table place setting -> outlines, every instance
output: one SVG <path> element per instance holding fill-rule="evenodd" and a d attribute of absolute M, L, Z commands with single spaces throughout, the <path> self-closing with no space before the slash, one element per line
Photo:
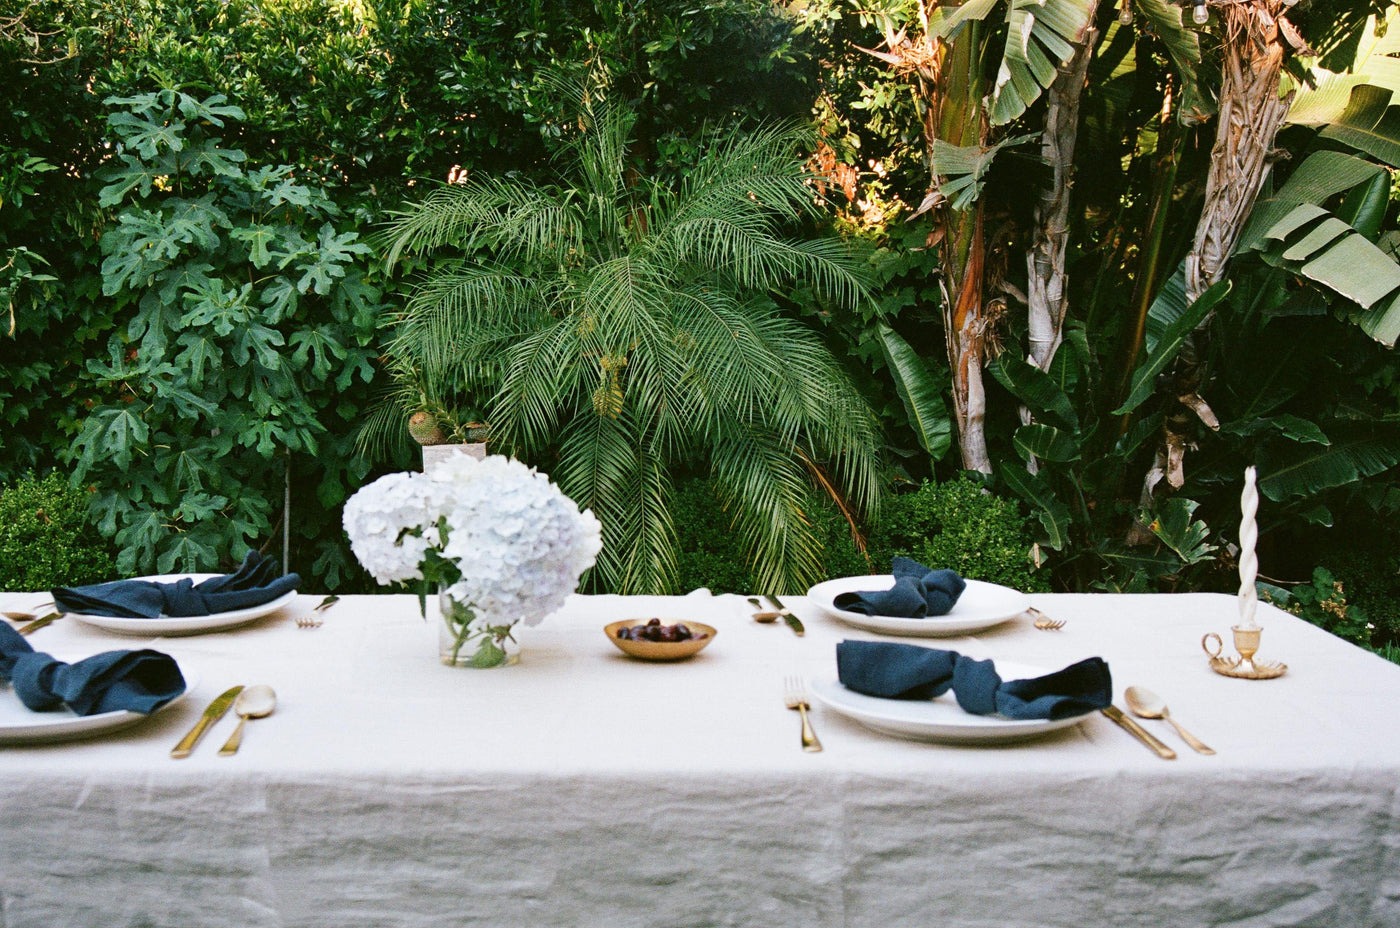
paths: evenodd
<path fill-rule="evenodd" d="M 153 649 L 117 650 L 64 660 L 33 648 L 29 641 L 7 625 L 0 625 L 0 685 L 8 685 L 9 695 L 0 694 L 0 745 L 42 743 L 94 736 L 128 727 L 178 702 L 198 681 L 182 670 L 171 656 Z"/>

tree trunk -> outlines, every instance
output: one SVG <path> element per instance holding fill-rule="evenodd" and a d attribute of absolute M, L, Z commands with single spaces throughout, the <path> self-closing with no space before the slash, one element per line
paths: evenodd
<path fill-rule="evenodd" d="M 1280 0 L 1253 0 L 1214 4 L 1224 32 L 1221 91 L 1216 141 L 1212 151 L 1204 204 L 1191 251 L 1185 259 L 1185 294 L 1189 305 L 1223 277 L 1228 260 L 1271 167 L 1275 139 L 1289 109 L 1292 93 L 1282 98 L 1278 94 L 1285 47 L 1276 21 L 1286 7 Z M 1199 392 L 1206 376 L 1200 342 L 1211 319 L 1207 317 L 1184 343 L 1168 378 L 1166 419 L 1153 464 L 1145 477 L 1139 503 L 1145 509 L 1151 509 L 1155 487 L 1164 482 L 1174 490 L 1184 485 L 1184 456 L 1191 443 L 1191 416 L 1213 429 L 1219 429 L 1219 421 Z M 1128 542 L 1141 543 L 1149 537 L 1140 524 L 1129 533 Z"/>
<path fill-rule="evenodd" d="M 1186 257 L 1186 295 L 1189 304 L 1222 278 L 1225 266 L 1270 169 L 1275 139 L 1289 109 L 1292 93 L 1283 98 L 1278 95 L 1284 50 L 1275 18 L 1285 7 L 1264 0 L 1247 3 L 1217 5 L 1226 33 L 1217 135 L 1212 154 L 1203 210 L 1191 252 Z"/>
<path fill-rule="evenodd" d="M 1033 241 L 1027 256 L 1028 278 L 1028 360 L 1039 369 L 1047 371 L 1061 342 L 1068 304 L 1065 262 L 1069 238 L 1069 216 L 1073 183 L 1073 164 L 1080 114 L 1080 98 L 1098 34 L 1091 26 L 1076 45 L 1074 55 L 1061 68 L 1048 90 L 1045 127 L 1041 141 L 1041 156 L 1053 169 L 1052 184 L 1042 191 L 1035 213 L 1036 227 Z M 1088 21 L 1093 23 L 1097 2 L 1089 7 Z"/>

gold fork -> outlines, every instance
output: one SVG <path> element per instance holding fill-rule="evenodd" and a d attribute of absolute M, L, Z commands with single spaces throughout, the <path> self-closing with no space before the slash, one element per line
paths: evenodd
<path fill-rule="evenodd" d="M 294 620 L 298 628 L 310 629 L 319 628 L 323 623 L 323 619 L 320 614 L 327 610 L 339 600 L 339 596 L 332 594 L 324 598 L 321 603 L 314 607 L 311 613 L 303 616 L 297 616 Z"/>
<path fill-rule="evenodd" d="M 1062 628 L 1067 624 L 1065 620 L 1053 619 L 1033 606 L 1026 611 L 1033 616 L 1033 625 L 1036 629 L 1049 631 L 1058 630 Z"/>
<path fill-rule="evenodd" d="M 813 729 L 808 716 L 809 705 L 803 683 L 799 677 L 790 676 L 785 679 L 785 701 L 787 708 L 797 710 L 801 717 L 801 742 L 803 750 L 809 752 L 821 752 L 823 748 Z"/>

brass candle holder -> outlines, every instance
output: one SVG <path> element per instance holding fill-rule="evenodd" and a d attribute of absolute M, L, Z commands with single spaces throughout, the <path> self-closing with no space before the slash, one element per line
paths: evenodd
<path fill-rule="evenodd" d="M 1223 642 L 1220 636 L 1214 632 L 1206 634 L 1202 639 L 1202 647 L 1210 659 L 1209 663 L 1212 670 L 1226 676 L 1244 679 L 1272 679 L 1283 675 L 1288 668 L 1285 664 L 1277 662 L 1263 662 L 1255 660 L 1255 655 L 1259 649 L 1262 630 L 1261 626 L 1232 626 L 1234 644 L 1239 656 L 1233 657 L 1223 655 Z M 1210 647 L 1213 639 L 1214 647 Z"/>

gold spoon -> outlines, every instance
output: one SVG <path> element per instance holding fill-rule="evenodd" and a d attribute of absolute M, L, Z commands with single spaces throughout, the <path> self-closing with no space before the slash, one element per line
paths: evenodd
<path fill-rule="evenodd" d="M 766 611 L 762 603 L 756 597 L 747 597 L 748 601 L 759 611 L 753 613 L 753 619 L 758 622 L 764 624 L 773 623 L 782 613 L 775 611 Z"/>
<path fill-rule="evenodd" d="M 222 756 L 229 756 L 237 752 L 241 744 L 244 725 L 249 718 L 262 718 L 272 714 L 276 705 L 276 694 L 269 685 L 255 685 L 244 689 L 237 697 L 232 708 L 240 718 L 239 724 L 218 753 Z"/>
<path fill-rule="evenodd" d="M 1130 686 L 1125 690 L 1125 700 L 1130 710 L 1139 717 L 1153 719 L 1163 719 L 1173 726 L 1186 743 L 1199 753 L 1213 756 L 1216 752 L 1186 730 L 1170 716 L 1165 702 L 1153 692 L 1142 687 Z"/>
<path fill-rule="evenodd" d="M 0 612 L 6 619 L 17 622 L 28 622 L 54 611 L 51 608 L 42 613 L 38 611 L 29 612 L 23 611 L 8 611 Z M 45 603 L 36 608 L 40 609 L 54 605 L 53 603 Z"/>

